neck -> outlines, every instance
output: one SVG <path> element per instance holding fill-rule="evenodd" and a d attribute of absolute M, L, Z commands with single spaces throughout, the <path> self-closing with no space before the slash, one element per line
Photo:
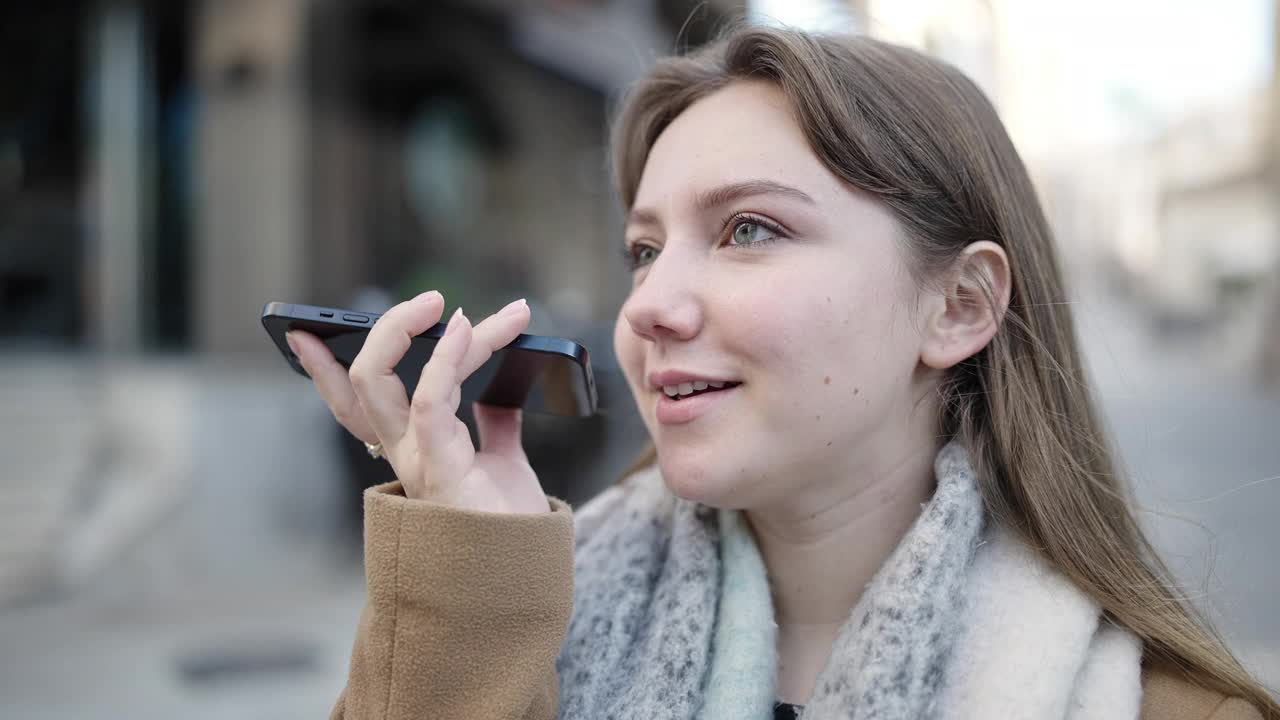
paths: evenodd
<path fill-rule="evenodd" d="M 779 631 L 779 655 L 785 660 L 787 656 L 811 656 L 807 664 L 824 660 L 837 633 L 871 580 L 900 542 L 932 494 L 935 486 L 933 463 L 938 449 L 931 444 L 890 460 L 878 468 L 867 468 L 856 478 L 825 479 L 822 489 L 796 495 L 784 504 L 745 511 L 768 572 Z"/>

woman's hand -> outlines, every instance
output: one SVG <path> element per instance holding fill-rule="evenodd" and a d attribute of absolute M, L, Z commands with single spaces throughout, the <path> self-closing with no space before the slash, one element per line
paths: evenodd
<path fill-rule="evenodd" d="M 521 410 L 474 405 L 482 450 L 475 450 L 465 424 L 457 418 L 462 382 L 496 352 L 528 327 L 530 312 L 524 300 L 517 300 L 474 327 L 459 308 L 423 370 L 411 402 L 394 368 L 410 347 L 411 339 L 439 322 L 445 305 L 441 293 L 430 291 L 393 307 L 376 322 L 349 371 L 335 360 L 330 350 L 317 337 L 299 330 L 288 333 L 288 343 L 339 423 L 363 442 L 380 443 L 408 497 L 473 510 L 512 513 L 546 513 L 550 507 L 521 445 Z"/>

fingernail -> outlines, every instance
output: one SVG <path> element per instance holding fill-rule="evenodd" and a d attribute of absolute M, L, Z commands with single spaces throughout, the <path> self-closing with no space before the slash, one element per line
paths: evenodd
<path fill-rule="evenodd" d="M 440 293 L 434 289 L 420 294 L 413 299 L 414 303 L 424 304 L 441 297 Z"/>
<path fill-rule="evenodd" d="M 458 307 L 452 316 L 446 328 L 445 336 L 452 334 L 461 325 L 460 320 L 464 317 L 463 312 L 461 307 Z"/>
<path fill-rule="evenodd" d="M 292 350 L 295 356 L 299 354 L 295 339 L 292 334 L 293 330 L 286 333 L 286 342 L 291 350 Z"/>
<path fill-rule="evenodd" d="M 526 300 L 522 298 L 508 304 L 497 313 L 500 315 L 504 315 L 508 313 L 512 313 L 526 306 Z"/>

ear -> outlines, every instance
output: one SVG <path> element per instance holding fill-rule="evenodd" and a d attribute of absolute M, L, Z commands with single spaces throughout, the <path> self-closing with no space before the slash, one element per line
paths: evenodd
<path fill-rule="evenodd" d="M 1003 248 L 991 241 L 979 241 L 966 247 L 943 278 L 939 289 L 931 293 L 924 308 L 921 359 L 927 366 L 938 370 L 950 368 L 982 350 L 995 334 L 1007 310 L 1011 294 L 1011 274 L 1007 256 Z"/>

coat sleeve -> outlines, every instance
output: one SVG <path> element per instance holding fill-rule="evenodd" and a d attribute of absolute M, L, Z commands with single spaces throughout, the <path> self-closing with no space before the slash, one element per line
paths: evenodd
<path fill-rule="evenodd" d="M 1175 675 L 1171 671 L 1143 667 L 1143 698 L 1140 720 L 1262 720 L 1263 716 L 1254 706 L 1239 698 L 1232 698 L 1192 683 L 1187 678 Z"/>
<path fill-rule="evenodd" d="M 368 596 L 357 628 L 347 684 L 331 713 L 331 720 L 418 720 L 431 717 L 554 720 L 558 709 L 558 681 L 555 664 L 573 607 L 573 531 L 571 511 L 563 502 L 551 498 L 552 512 L 540 515 L 510 515 L 460 510 L 406 498 L 398 482 L 365 491 L 365 561 Z"/>
<path fill-rule="evenodd" d="M 1239 698 L 1225 698 L 1210 717 L 1210 720 L 1263 720 L 1263 716 L 1258 709 Z"/>

